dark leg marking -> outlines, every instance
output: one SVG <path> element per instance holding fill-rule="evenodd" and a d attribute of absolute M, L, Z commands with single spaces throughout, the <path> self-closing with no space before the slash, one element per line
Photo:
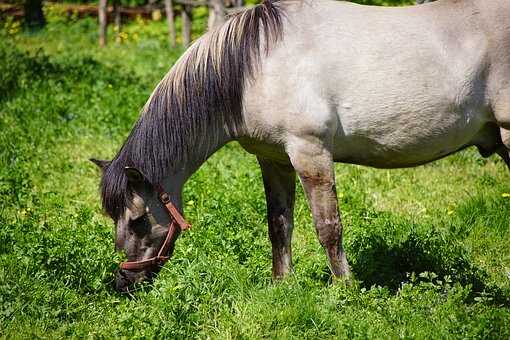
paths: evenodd
<path fill-rule="evenodd" d="M 293 226 L 293 212 L 295 197 L 295 172 L 290 164 L 285 165 L 260 158 L 258 160 L 261 168 L 266 196 L 267 208 L 267 215 L 269 235 L 272 245 L 273 266 L 272 273 L 274 279 L 278 279 L 287 275 L 292 270 L 292 261 L 291 242 Z"/>
<path fill-rule="evenodd" d="M 288 154 L 300 178 L 310 206 L 319 241 L 326 251 L 333 274 L 339 278 L 349 278 L 350 274 L 349 266 L 342 245 L 342 225 L 340 219 L 335 182 L 334 167 L 332 157 L 328 150 L 318 143 L 305 142 Z"/>

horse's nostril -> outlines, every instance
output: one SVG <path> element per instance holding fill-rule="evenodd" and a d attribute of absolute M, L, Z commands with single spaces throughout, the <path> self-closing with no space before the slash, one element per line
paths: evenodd
<path fill-rule="evenodd" d="M 121 293 L 125 293 L 129 291 L 129 287 L 132 283 L 128 277 L 124 274 L 122 270 L 118 270 L 115 281 L 115 290 Z"/>
<path fill-rule="evenodd" d="M 117 272 L 115 280 L 115 288 L 118 292 L 125 293 L 129 292 L 134 284 L 142 282 L 150 278 L 150 273 L 149 275 L 144 271 L 134 271 L 119 269 Z"/>

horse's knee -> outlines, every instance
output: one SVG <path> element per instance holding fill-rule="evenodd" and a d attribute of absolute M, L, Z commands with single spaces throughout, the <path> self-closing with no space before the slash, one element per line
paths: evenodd
<path fill-rule="evenodd" d="M 331 221 L 325 220 L 327 221 L 318 222 L 316 226 L 317 233 L 320 244 L 324 247 L 338 246 L 341 242 L 341 225 L 339 221 Z"/>

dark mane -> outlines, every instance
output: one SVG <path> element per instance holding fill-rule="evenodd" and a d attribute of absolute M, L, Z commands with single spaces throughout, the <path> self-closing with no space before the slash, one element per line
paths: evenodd
<path fill-rule="evenodd" d="M 189 48 L 155 89 L 142 111 L 141 115 L 121 149 L 104 171 L 101 183 L 101 192 L 103 208 L 116 221 L 122 216 L 131 196 L 124 170 L 125 165 L 139 168 L 152 183 L 159 183 L 174 167 L 186 162 L 191 149 L 204 142 L 207 134 L 226 127 L 228 133 L 234 136 L 243 123 L 242 118 L 242 99 L 245 80 L 253 75 L 260 60 L 261 50 L 268 53 L 270 47 L 280 40 L 283 34 L 283 12 L 278 1 L 265 1 L 262 4 L 234 15 L 221 27 L 205 35 Z"/>

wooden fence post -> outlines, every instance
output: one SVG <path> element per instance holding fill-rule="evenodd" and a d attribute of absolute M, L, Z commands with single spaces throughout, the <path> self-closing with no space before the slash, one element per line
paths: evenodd
<path fill-rule="evenodd" d="M 148 0 L 148 4 L 147 5 L 151 13 L 151 15 L 152 17 L 153 13 L 156 9 L 156 1 L 158 0 Z"/>
<path fill-rule="evenodd" d="M 114 28 L 116 35 L 116 42 L 120 42 L 121 22 L 120 4 L 120 0 L 113 0 L 114 23 Z"/>
<path fill-rule="evenodd" d="M 165 8 L 167 20 L 168 28 L 168 35 L 169 43 L 170 47 L 175 48 L 176 44 L 175 23 L 173 7 L 173 1 L 171 0 L 165 0 Z"/>
<path fill-rule="evenodd" d="M 225 12 L 224 0 L 209 0 L 209 5 L 208 30 L 211 30 L 222 25 L 225 21 L 226 11 Z"/>
<path fill-rule="evenodd" d="M 42 0 L 25 0 L 24 5 L 25 23 L 28 28 L 32 30 L 36 30 L 44 27 L 46 23 L 42 6 Z"/>
<path fill-rule="evenodd" d="M 98 12 L 99 28 L 99 43 L 100 47 L 104 47 L 106 45 L 107 33 L 107 0 L 99 0 Z"/>
<path fill-rule="evenodd" d="M 192 14 L 192 10 L 193 6 L 191 5 L 183 5 L 182 16 L 182 38 L 184 47 L 189 47 L 191 43 L 191 32 Z"/>

